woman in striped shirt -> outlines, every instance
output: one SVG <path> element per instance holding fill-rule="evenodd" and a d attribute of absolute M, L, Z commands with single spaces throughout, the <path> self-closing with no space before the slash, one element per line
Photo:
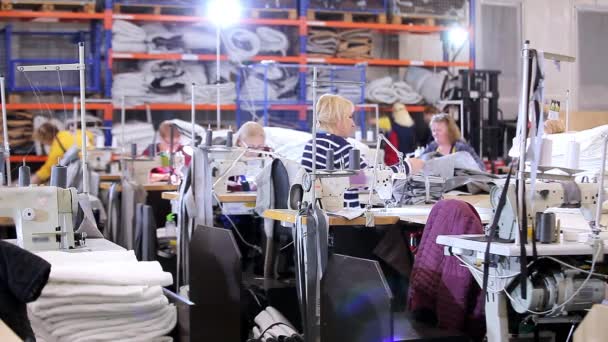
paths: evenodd
<path fill-rule="evenodd" d="M 311 172 L 314 161 L 318 170 L 326 169 L 326 158 L 327 150 L 332 149 L 334 152 L 334 169 L 349 168 L 349 153 L 354 147 L 345 139 L 354 135 L 356 127 L 353 118 L 353 114 L 355 107 L 353 103 L 347 99 L 338 95 L 325 94 L 318 99 L 316 106 L 318 125 L 320 131 L 317 132 L 317 150 L 314 159 L 312 153 L 312 139 L 305 146 L 301 162 L 306 171 Z M 344 193 L 345 206 L 353 208 L 359 207 L 358 194 L 358 190 L 350 190 Z M 406 173 L 415 172 L 419 171 L 423 167 L 424 161 L 417 159 L 409 159 L 405 161 Z M 366 168 L 368 165 L 364 158 L 361 158 L 361 168 Z"/>

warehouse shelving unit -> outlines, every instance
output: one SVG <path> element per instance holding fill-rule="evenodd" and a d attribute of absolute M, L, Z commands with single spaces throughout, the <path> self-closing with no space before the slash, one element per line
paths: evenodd
<path fill-rule="evenodd" d="M 450 67 L 474 68 L 474 53 L 473 38 L 469 39 L 470 61 L 464 62 L 430 61 L 426 60 L 371 59 L 352 59 L 328 57 L 322 58 L 308 57 L 306 53 L 306 42 L 309 28 L 320 27 L 343 29 L 368 29 L 387 34 L 404 33 L 426 34 L 445 31 L 449 27 L 442 26 L 352 22 L 309 20 L 306 15 L 307 11 L 305 2 L 301 2 L 299 19 L 242 18 L 238 25 L 260 25 L 297 28 L 299 53 L 292 56 L 255 56 L 252 61 L 272 60 L 282 63 L 314 64 L 354 65 L 364 63 L 371 67 L 396 67 L 419 66 L 439 68 Z M 112 27 L 114 20 L 124 20 L 142 22 L 203 23 L 211 22 L 206 18 L 195 16 L 113 13 L 113 0 L 105 0 L 103 12 L 95 13 L 19 11 L 0 11 L 0 20 L 42 21 L 72 22 L 101 21 L 103 26 L 104 44 L 100 58 L 105 57 L 105 81 L 103 94 L 107 97 L 111 97 L 112 66 L 114 61 L 162 59 L 166 60 L 215 61 L 215 55 L 205 54 L 157 54 L 113 52 L 111 47 L 112 35 Z M 86 108 L 103 111 L 104 126 L 109 129 L 112 125 L 113 111 L 118 109 L 110 104 L 98 104 L 99 108 L 90 103 Z M 273 110 L 293 110 L 298 112 L 299 118 L 304 119 L 307 115 L 308 104 L 302 103 L 292 104 L 271 104 Z M 189 110 L 189 105 L 177 103 L 155 103 L 147 106 L 150 110 Z M 63 104 L 23 104 L 22 108 L 40 109 L 41 107 L 63 109 Z M 197 110 L 215 110 L 215 104 L 198 104 Z M 222 105 L 222 110 L 232 111 L 237 109 L 237 105 Z M 407 106 L 411 112 L 422 111 L 424 106 Z M 146 106 L 129 107 L 128 110 L 143 110 Z M 379 106 L 383 112 L 391 110 L 391 106 Z M 470 21 L 473 22 L 475 13 L 470 11 Z M 15 104 L 10 104 L 8 109 L 16 109 Z M 470 8 L 474 10 L 474 0 L 471 0 Z M 474 33 L 473 25 L 469 29 L 472 37 Z M 222 56 L 221 60 L 226 60 L 228 56 Z"/>

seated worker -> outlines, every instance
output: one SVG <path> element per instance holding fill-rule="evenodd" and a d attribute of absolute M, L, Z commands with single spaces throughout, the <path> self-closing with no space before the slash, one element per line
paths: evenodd
<path fill-rule="evenodd" d="M 255 121 L 248 121 L 242 125 L 235 135 L 235 146 L 249 148 L 262 151 L 268 149 L 265 143 L 266 136 L 263 127 Z M 246 175 L 236 176 L 230 177 L 228 185 L 230 191 L 255 191 L 256 189 L 255 183 L 247 179 Z M 246 157 L 256 157 L 257 153 L 247 153 Z"/>
<path fill-rule="evenodd" d="M 485 170 L 485 165 L 472 147 L 467 143 L 461 139 L 461 133 L 454 120 L 450 115 L 443 113 L 437 114 L 432 117 L 430 125 L 434 141 L 429 144 L 423 153 L 425 155 L 432 153 L 436 153 L 442 156 L 448 155 L 456 152 L 463 151 L 468 152 L 476 162 L 481 170 Z"/>
<path fill-rule="evenodd" d="M 353 114 L 355 107 L 353 103 L 347 99 L 338 95 L 326 94 L 320 97 L 316 103 L 316 107 L 319 131 L 317 134 L 317 151 L 316 156 L 312 156 L 312 140 L 306 143 L 303 153 L 301 163 L 307 172 L 312 172 L 313 159 L 317 169 L 321 170 L 326 169 L 326 151 L 330 149 L 334 150 L 334 168 L 339 170 L 341 161 L 344 160 L 344 167 L 349 168 L 349 152 L 354 148 L 346 139 L 354 134 L 355 128 L 355 124 L 353 120 Z M 349 191 L 344 194 L 345 206 L 352 208 L 359 208 L 358 191 Z M 406 173 L 418 172 L 425 164 L 422 160 L 412 158 L 405 160 L 406 169 Z M 361 167 L 364 168 L 368 165 L 363 158 L 361 158 Z"/>
<path fill-rule="evenodd" d="M 36 129 L 33 135 L 34 140 L 39 142 L 44 145 L 50 146 L 48 156 L 46 161 L 35 174 L 31 180 L 31 184 L 40 184 L 45 182 L 50 178 L 52 166 L 57 164 L 67 151 L 74 146 L 82 147 L 81 130 L 77 130 L 75 134 L 72 132 L 65 130 L 60 131 L 54 123 L 46 122 Z M 92 133 L 88 131 L 86 133 L 89 145 L 93 146 L 94 137 Z"/>
<path fill-rule="evenodd" d="M 158 128 L 159 141 L 157 142 L 155 148 L 152 144 L 144 150 L 143 155 L 149 157 L 153 157 L 155 151 L 157 156 L 158 155 L 164 156 L 166 158 L 170 158 L 171 151 L 175 154 L 174 163 L 174 170 L 179 170 L 184 163 L 186 167 L 189 165 L 191 157 L 189 154 L 184 152 L 184 147 L 181 143 L 181 135 L 178 129 L 169 121 L 163 121 Z M 155 168 L 151 171 L 150 180 L 152 182 L 158 182 L 168 180 L 173 171 L 169 166 L 169 162 L 165 162 L 162 167 Z M 171 144 L 171 130 L 173 130 L 173 144 Z"/>

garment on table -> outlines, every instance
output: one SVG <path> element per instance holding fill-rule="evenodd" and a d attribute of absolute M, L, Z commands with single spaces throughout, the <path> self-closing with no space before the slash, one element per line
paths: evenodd
<path fill-rule="evenodd" d="M 75 145 L 82 149 L 81 130 L 77 130 L 75 134 L 69 131 L 59 131 L 55 137 L 51 145 L 46 162 L 41 167 L 36 173 L 37 177 L 44 182 L 50 178 L 52 166 L 56 165 L 57 163 L 70 148 Z M 93 145 L 94 137 L 91 132 L 87 131 L 86 133 L 88 140 L 88 144 Z"/>
<path fill-rule="evenodd" d="M 409 310 L 417 317 L 435 318 L 439 328 L 448 330 L 465 332 L 474 337 L 481 337 L 485 335 L 484 320 L 484 299 L 483 294 L 469 270 L 461 266 L 457 258 L 444 255 L 444 247 L 435 242 L 438 235 L 483 234 L 483 228 L 481 221 L 473 206 L 463 201 L 453 200 L 445 200 L 437 203 L 432 209 L 425 227 L 415 260 L 411 276 L 408 303 Z"/>
<path fill-rule="evenodd" d="M 480 170 L 485 170 L 485 166 L 483 162 L 472 147 L 463 140 L 457 140 L 452 146 L 450 153 L 451 154 L 462 151 L 469 153 L 475 160 Z M 438 152 L 439 145 L 433 140 L 424 150 L 423 155 L 430 153 Z"/>
<path fill-rule="evenodd" d="M 51 265 L 43 259 L 30 252 L 12 244 L 4 241 L 0 241 L 0 319 L 6 323 L 20 338 L 27 341 L 31 341 L 35 338 L 27 315 L 26 304 L 36 300 L 40 295 L 48 280 L 51 268 Z"/>

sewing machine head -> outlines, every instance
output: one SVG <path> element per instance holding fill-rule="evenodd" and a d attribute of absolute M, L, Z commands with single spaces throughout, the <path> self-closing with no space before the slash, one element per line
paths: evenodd
<path fill-rule="evenodd" d="M 124 169 L 129 177 L 134 181 L 139 184 L 145 184 L 149 183 L 150 171 L 155 168 L 162 166 L 161 160 L 159 156 L 157 156 L 151 159 L 144 159 L 122 158 Z"/>
<path fill-rule="evenodd" d="M 593 213 L 597 204 L 597 196 L 599 187 L 597 183 L 551 182 L 537 181 L 535 186 L 533 198 L 534 208 L 530 203 L 526 202 L 527 222 L 528 225 L 532 224 L 535 218 L 536 212 L 544 212 L 547 208 L 557 207 L 580 208 L 581 214 L 589 221 L 593 219 Z M 515 183 L 511 183 L 507 192 L 507 199 L 498 222 L 498 237 L 507 240 L 513 240 L 517 238 L 518 231 L 516 199 Z M 497 206 L 503 186 L 495 186 L 491 192 L 491 198 L 493 209 Z M 529 183 L 525 186 L 527 192 L 531 191 L 531 187 Z"/>
<path fill-rule="evenodd" d="M 213 180 L 213 189 L 216 194 L 224 194 L 230 192 L 230 186 L 233 179 L 237 179 L 241 176 L 245 176 L 248 179 L 253 179 L 264 167 L 269 159 L 268 157 L 261 157 L 256 153 L 249 152 L 243 148 L 234 147 L 230 148 L 223 148 L 213 149 L 210 151 L 212 182 Z"/>
<path fill-rule="evenodd" d="M 97 148 L 88 151 L 87 156 L 87 162 L 89 166 L 92 170 L 99 171 L 109 171 L 109 166 L 112 161 L 112 156 L 113 150 L 109 148 L 108 149 L 104 148 Z"/>
<path fill-rule="evenodd" d="M 67 249 L 75 248 L 75 242 L 73 224 L 73 215 L 78 209 L 77 193 L 75 189 L 64 189 L 51 186 L 34 186 L 30 187 L 0 187 L 0 216 L 12 218 L 16 227 L 18 246 L 31 251 Z"/>

